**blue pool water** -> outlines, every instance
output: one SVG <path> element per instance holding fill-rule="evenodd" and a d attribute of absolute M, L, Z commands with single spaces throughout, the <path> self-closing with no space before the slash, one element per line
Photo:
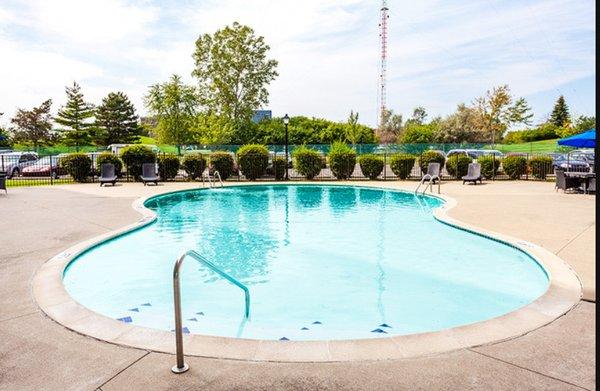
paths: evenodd
<path fill-rule="evenodd" d="M 247 322 L 243 319 L 244 303 L 242 291 L 189 257 L 182 267 L 182 302 L 184 325 L 191 333 L 249 338 L 304 340 L 365 338 L 440 330 L 496 317 L 526 305 L 544 293 L 548 285 L 547 275 L 535 261 L 522 252 L 504 244 L 446 225 L 434 219 L 431 211 L 444 202 L 435 198 L 394 191 L 344 186 L 238 186 L 234 187 L 173 193 L 148 200 L 145 205 L 157 213 L 157 222 L 97 246 L 79 256 L 65 271 L 64 284 L 74 299 L 93 310 L 113 318 L 143 326 L 168 330 L 173 329 L 172 269 L 178 254 L 192 248 L 249 287 L 251 299 L 251 316 Z"/>

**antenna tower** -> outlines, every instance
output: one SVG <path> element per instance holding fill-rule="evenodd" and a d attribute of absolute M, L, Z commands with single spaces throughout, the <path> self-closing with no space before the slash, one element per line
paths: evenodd
<path fill-rule="evenodd" d="M 387 24 L 389 16 L 388 13 L 387 0 L 382 0 L 382 5 L 380 13 L 380 17 L 381 17 L 379 26 L 380 28 L 380 55 L 381 67 L 380 71 L 379 102 L 380 106 L 378 111 L 378 125 L 381 126 L 386 108 L 386 104 L 387 64 L 387 49 L 388 31 Z"/>

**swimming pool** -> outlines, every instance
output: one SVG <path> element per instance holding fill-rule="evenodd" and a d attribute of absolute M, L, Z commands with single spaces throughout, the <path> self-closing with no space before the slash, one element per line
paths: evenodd
<path fill-rule="evenodd" d="M 440 330 L 493 318 L 524 306 L 543 294 L 549 283 L 546 273 L 531 257 L 513 247 L 443 224 L 433 218 L 432 211 L 443 203 L 440 199 L 396 191 L 345 186 L 278 185 L 274 186 L 245 186 L 171 193 L 149 199 L 145 205 L 156 212 L 157 219 L 154 223 L 94 247 L 77 257 L 64 272 L 63 283 L 74 299 L 92 310 L 121 321 L 164 330 L 173 330 L 172 270 L 174 261 L 181 252 L 192 248 L 249 287 L 251 299 L 251 318 L 247 321 L 243 318 L 244 304 L 241 291 L 190 258 L 184 264 L 182 274 L 182 304 L 185 329 L 191 333 L 247 338 L 309 340 L 365 338 L 408 334 Z"/>

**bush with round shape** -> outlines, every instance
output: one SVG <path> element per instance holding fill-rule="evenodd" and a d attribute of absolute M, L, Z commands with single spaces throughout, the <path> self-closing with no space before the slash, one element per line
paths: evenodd
<path fill-rule="evenodd" d="M 253 144 L 245 145 L 240 148 L 237 153 L 237 158 L 240 170 L 247 179 L 252 181 L 259 178 L 265 174 L 269 163 L 269 153 L 267 148 L 263 145 Z"/>
<path fill-rule="evenodd" d="M 334 143 L 331 147 L 328 155 L 329 165 L 332 172 L 337 179 L 342 180 L 350 178 L 354 170 L 356 163 L 356 151 L 344 143 Z"/>
<path fill-rule="evenodd" d="M 306 146 L 302 146 L 295 149 L 292 155 L 293 157 L 295 170 L 307 179 L 311 180 L 319 174 L 324 166 L 323 156 L 317 151 Z"/>
<path fill-rule="evenodd" d="M 207 165 L 206 160 L 200 153 L 189 153 L 184 156 L 181 164 L 188 177 L 194 180 L 201 177 Z"/>
<path fill-rule="evenodd" d="M 142 173 L 142 165 L 145 163 L 155 163 L 156 155 L 150 148 L 142 145 L 132 145 L 124 148 L 121 152 L 121 159 L 127 168 L 128 174 L 132 176 L 138 182 Z"/>
<path fill-rule="evenodd" d="M 92 161 L 90 157 L 86 154 L 82 153 L 74 153 L 68 155 L 64 157 L 60 160 L 60 164 L 65 171 L 77 182 L 86 182 L 91 174 L 92 172 Z"/>
<path fill-rule="evenodd" d="M 547 156 L 537 156 L 529 159 L 529 169 L 531 173 L 535 178 L 542 179 L 546 179 L 547 175 L 552 172 L 553 168 L 553 161 L 551 157 Z"/>
<path fill-rule="evenodd" d="M 527 159 L 523 156 L 515 155 L 511 155 L 513 156 L 508 156 L 503 159 L 502 166 L 504 173 L 511 179 L 519 179 L 521 175 L 525 174 L 527 170 Z"/>
<path fill-rule="evenodd" d="M 483 178 L 490 179 L 496 176 L 499 170 L 501 163 L 502 159 L 495 157 L 492 154 L 487 156 L 482 156 L 477 159 L 477 161 L 481 166 L 481 171 Z"/>
<path fill-rule="evenodd" d="M 96 163 L 97 171 L 101 174 L 101 168 L 103 164 L 113 164 L 115 169 L 115 176 L 121 176 L 123 164 L 120 158 L 116 155 L 109 152 L 104 152 L 97 156 Z"/>
<path fill-rule="evenodd" d="M 423 175 L 426 173 L 428 168 L 428 164 L 435 162 L 440 163 L 440 174 L 446 160 L 444 156 L 440 153 L 435 151 L 425 151 L 420 155 L 419 160 L 419 166 Z"/>
<path fill-rule="evenodd" d="M 380 175 L 383 170 L 384 166 L 384 160 L 381 156 L 374 154 L 366 154 L 359 156 L 358 161 L 363 175 L 371 180 L 375 180 Z"/>
<path fill-rule="evenodd" d="M 273 163 L 270 169 L 269 175 L 274 175 L 276 180 L 283 180 L 285 176 L 286 164 L 286 159 L 283 157 L 279 156 L 274 158 Z"/>
<path fill-rule="evenodd" d="M 449 175 L 456 178 L 460 178 L 466 175 L 468 171 L 468 167 L 471 162 L 472 164 L 472 159 L 466 155 L 460 154 L 456 154 L 456 155 L 449 157 L 446 162 L 446 169 Z"/>
<path fill-rule="evenodd" d="M 408 154 L 399 153 L 391 156 L 390 161 L 390 167 L 392 171 L 398 178 L 403 180 L 409 177 L 415 162 L 416 158 L 414 155 Z"/>
<path fill-rule="evenodd" d="M 216 151 L 211 154 L 209 160 L 209 170 L 212 175 L 217 170 L 220 176 L 223 181 L 230 177 L 234 172 L 234 160 L 233 156 L 230 152 L 224 151 Z"/>
<path fill-rule="evenodd" d="M 180 161 L 178 156 L 173 154 L 163 154 L 158 156 L 158 171 L 160 178 L 164 181 L 175 178 L 177 174 L 180 167 Z"/>

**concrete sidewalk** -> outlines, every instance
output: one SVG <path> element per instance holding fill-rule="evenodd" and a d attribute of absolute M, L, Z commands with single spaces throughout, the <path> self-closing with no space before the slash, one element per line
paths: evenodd
<path fill-rule="evenodd" d="M 0 390 L 35 389 L 98 389 L 107 390 L 140 389 L 445 389 L 595 389 L 595 305 L 584 302 L 566 315 L 549 325 L 519 338 L 489 346 L 467 349 L 426 358 L 368 362 L 313 364 L 262 363 L 194 358 L 187 359 L 192 369 L 184 375 L 171 375 L 174 356 L 115 346 L 71 332 L 42 315 L 30 295 L 30 280 L 36 269 L 50 257 L 78 242 L 136 221 L 139 217 L 130 205 L 135 198 L 155 192 L 187 187 L 191 185 L 176 183 L 153 188 L 134 183 L 100 189 L 97 185 L 76 185 L 10 189 L 8 197 L 0 195 L 0 204 L 6 212 L 0 226 L 3 237 L 0 243 Z M 595 244 L 592 236 L 595 231 L 594 200 L 592 196 L 555 194 L 552 184 L 536 182 L 490 182 L 481 186 L 464 186 L 454 183 L 443 184 L 443 192 L 457 199 L 460 204 L 449 214 L 463 221 L 525 239 L 546 247 L 571 263 L 584 282 L 587 298 L 595 300 Z M 387 182 L 384 186 L 414 188 L 414 182 Z"/>

